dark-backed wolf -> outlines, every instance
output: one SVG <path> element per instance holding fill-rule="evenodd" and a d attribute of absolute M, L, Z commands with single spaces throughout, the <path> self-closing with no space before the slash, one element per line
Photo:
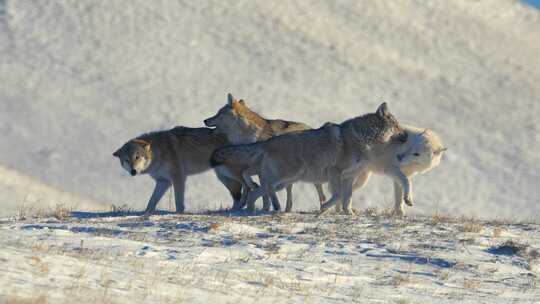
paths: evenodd
<path fill-rule="evenodd" d="M 262 195 L 267 195 L 277 202 L 277 197 L 274 192 L 295 182 L 300 181 L 315 183 L 330 182 L 331 188 L 335 190 L 330 200 L 321 207 L 321 211 L 325 211 L 336 204 L 341 199 L 345 208 L 349 207 L 348 203 L 352 194 L 352 185 L 355 177 L 365 170 L 371 159 L 382 153 L 391 146 L 403 144 L 407 139 L 407 134 L 388 110 L 386 103 L 382 103 L 376 112 L 350 119 L 340 124 L 328 123 L 318 129 L 286 134 L 274 137 L 266 141 L 247 145 L 240 145 L 220 148 L 213 153 L 212 160 L 213 164 L 228 164 L 232 166 L 242 164 L 258 167 L 261 185 L 248 194 L 248 209 L 253 211 L 255 200 Z M 410 202 L 408 179 L 402 174 L 393 171 L 387 173 L 402 185 L 405 202 Z"/>

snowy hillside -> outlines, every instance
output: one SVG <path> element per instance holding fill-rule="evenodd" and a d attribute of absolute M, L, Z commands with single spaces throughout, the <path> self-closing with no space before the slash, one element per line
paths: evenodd
<path fill-rule="evenodd" d="M 61 191 L 39 182 L 32 178 L 23 175 L 15 171 L 0 166 L 0 189 L 3 189 L 0 193 L 0 200 L 2 204 L 3 213 L 11 214 L 16 211 L 17 216 L 26 213 L 32 214 L 51 211 L 57 208 L 81 210 L 105 210 L 111 207 L 111 204 L 107 204 L 89 200 L 86 198 Z"/>
<path fill-rule="evenodd" d="M 340 122 L 352 116 L 371 111 L 383 100 L 388 102 L 392 112 L 404 123 L 431 128 L 438 132 L 449 149 L 439 168 L 414 180 L 416 204 L 409 212 L 432 213 L 436 211 L 486 217 L 534 218 L 540 216 L 540 124 L 536 121 L 540 114 L 540 13 L 517 1 L 468 1 L 464 0 L 442 1 L 163 1 L 124 0 L 114 1 L 50 1 L 2 0 L 0 9 L 0 165 L 55 188 L 94 201 L 144 208 L 152 188 L 150 177 L 128 177 L 110 154 L 124 142 L 143 132 L 179 125 L 199 126 L 225 102 L 227 91 L 245 99 L 251 107 L 265 116 L 298 120 L 316 126 L 328 121 Z M 229 206 L 230 200 L 224 188 L 210 172 L 187 181 L 187 209 L 195 211 Z M 356 207 L 389 206 L 392 195 L 387 180 L 375 178 L 353 198 Z M 296 186 L 297 209 L 312 210 L 317 206 L 315 193 L 309 185 Z M 2 205 L 11 206 L 20 196 L 1 183 Z M 10 207 L 1 213 L 15 212 L 16 207 Z M 160 207 L 165 208 L 171 204 L 163 201 Z"/>

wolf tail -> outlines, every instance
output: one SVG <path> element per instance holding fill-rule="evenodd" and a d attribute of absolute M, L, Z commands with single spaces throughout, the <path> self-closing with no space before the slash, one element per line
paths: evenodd
<path fill-rule="evenodd" d="M 213 153 L 210 160 L 211 166 L 214 167 L 225 164 L 243 165 L 247 165 L 251 164 L 255 162 L 261 157 L 263 153 L 263 149 L 260 149 L 260 143 L 253 143 L 255 144 L 241 145 L 235 145 L 227 146 L 220 148 L 216 149 Z"/>

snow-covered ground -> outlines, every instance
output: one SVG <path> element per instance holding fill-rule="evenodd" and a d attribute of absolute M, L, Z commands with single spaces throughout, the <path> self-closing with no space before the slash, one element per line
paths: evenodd
<path fill-rule="evenodd" d="M 397 220 L 380 212 L 369 210 L 358 217 L 330 215 L 318 218 L 311 214 L 242 216 L 219 213 L 208 215 L 159 215 L 146 219 L 132 215 L 117 217 L 95 213 L 75 213 L 73 217 L 30 219 L 0 222 L 0 303 L 255 303 L 431 303 L 540 303 L 540 225 L 485 222 L 439 217 L 412 217 Z"/>
<path fill-rule="evenodd" d="M 148 177 L 130 178 L 110 154 L 124 142 L 143 132 L 179 125 L 199 126 L 225 102 L 226 92 L 232 92 L 265 116 L 300 120 L 317 127 L 327 121 L 337 122 L 373 110 L 384 99 L 402 123 L 432 128 L 439 133 L 449 149 L 439 168 L 415 179 L 416 206 L 407 211 L 430 214 L 436 211 L 491 218 L 532 218 L 540 216 L 540 125 L 536 122 L 540 114 L 540 13 L 533 8 L 518 1 L 503 0 L 401 1 L 159 1 L 133 0 L 103 1 L 55 1 L 1 0 L 0 8 L 0 165 L 64 193 L 69 192 L 85 200 L 143 208 L 153 187 Z M 231 202 L 225 189 L 210 172 L 188 180 L 187 209 L 197 211 L 230 206 Z M 375 177 L 363 191 L 355 193 L 354 203 L 357 208 L 389 206 L 392 195 L 386 180 Z M 13 214 L 22 200 L 25 185 L 13 192 L 13 187 L 0 182 L 2 202 L 1 214 Z M 310 185 L 298 185 L 296 189 L 297 199 L 296 210 L 313 210 L 317 206 L 315 193 Z M 54 195 L 31 193 L 42 204 L 55 199 Z"/>

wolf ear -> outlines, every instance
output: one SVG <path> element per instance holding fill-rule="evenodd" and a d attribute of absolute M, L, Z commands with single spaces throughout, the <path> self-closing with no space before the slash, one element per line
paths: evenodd
<path fill-rule="evenodd" d="M 112 153 L 113 157 L 119 157 L 120 153 L 120 149 L 116 150 L 113 154 Z"/>
<path fill-rule="evenodd" d="M 227 101 L 228 105 L 232 105 L 235 99 L 234 98 L 232 94 L 230 93 L 228 93 L 227 97 Z"/>
<path fill-rule="evenodd" d="M 437 155 L 442 154 L 440 153 L 444 152 L 448 150 L 448 148 L 444 147 L 439 149 L 433 152 L 435 153 L 433 154 Z"/>
<path fill-rule="evenodd" d="M 383 116 L 383 117 L 388 115 L 389 113 L 388 107 L 386 103 L 387 102 L 383 102 L 378 108 L 376 112 L 378 115 Z"/>
<path fill-rule="evenodd" d="M 151 143 L 147 141 L 140 139 L 136 139 L 132 140 L 132 142 L 137 144 L 141 146 L 147 150 L 147 151 L 151 149 L 150 148 Z"/>
<path fill-rule="evenodd" d="M 244 106 L 245 106 L 245 101 L 242 99 L 241 99 L 237 101 L 238 103 Z"/>

